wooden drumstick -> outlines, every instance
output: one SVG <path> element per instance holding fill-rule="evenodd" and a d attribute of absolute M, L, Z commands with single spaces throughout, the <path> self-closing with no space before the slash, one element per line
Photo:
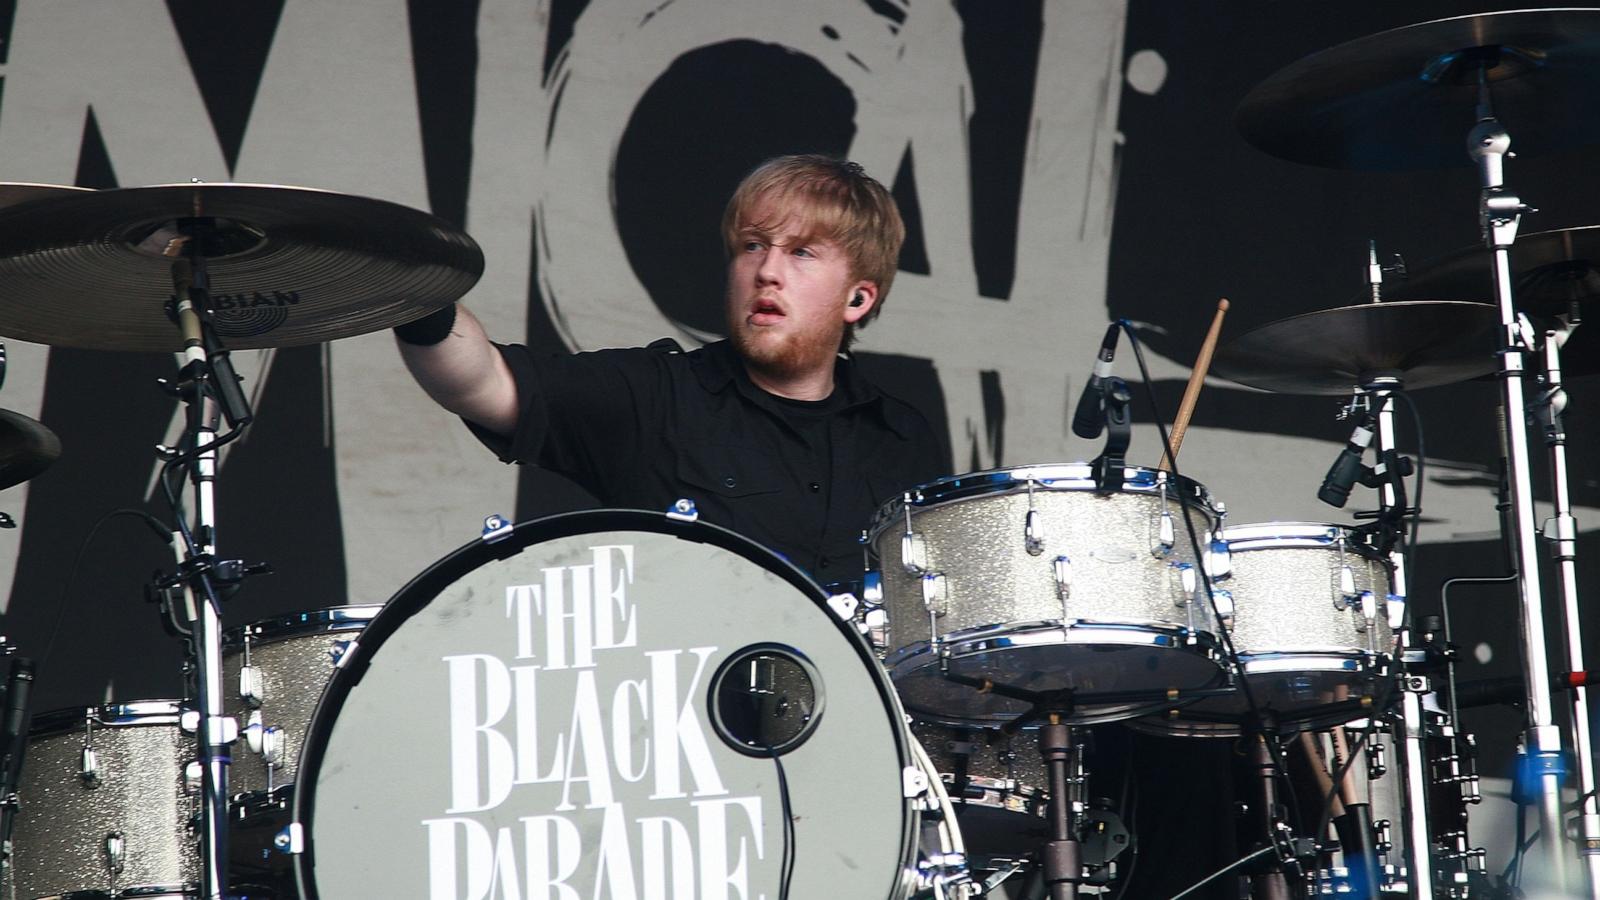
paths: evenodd
<path fill-rule="evenodd" d="M 1164 453 L 1160 467 L 1163 471 L 1171 471 L 1172 464 L 1181 447 L 1183 439 L 1197 402 L 1199 393 L 1205 379 L 1219 335 L 1224 316 L 1229 307 L 1229 301 L 1223 297 L 1218 304 L 1216 314 L 1199 351 L 1169 437 L 1171 442 L 1170 453 Z"/>
<path fill-rule="evenodd" d="M 1344 814 L 1344 802 L 1343 791 L 1335 792 L 1329 766 L 1320 739 L 1311 732 L 1302 731 L 1299 736 L 1303 751 L 1307 758 L 1312 775 L 1317 784 L 1319 796 L 1332 798 L 1329 802 L 1331 817 L 1336 818 Z"/>

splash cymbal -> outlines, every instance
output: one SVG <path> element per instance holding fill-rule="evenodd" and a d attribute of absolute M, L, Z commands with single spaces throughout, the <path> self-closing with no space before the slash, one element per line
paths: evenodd
<path fill-rule="evenodd" d="M 1600 87 L 1594 75 L 1600 65 L 1600 9 L 1533 9 L 1485 13 L 1419 23 L 1363 37 L 1308 56 L 1276 72 L 1249 93 L 1236 111 L 1236 122 L 1245 139 L 1265 152 L 1292 161 L 1326 167 L 1362 170 L 1399 170 L 1472 164 L 1465 147 L 1466 134 L 1476 120 L 1479 71 L 1487 79 L 1495 113 L 1512 138 L 1512 151 L 1526 155 L 1600 141 Z"/>
<path fill-rule="evenodd" d="M 173 253 L 205 257 L 215 331 L 230 349 L 297 346 L 339 339 L 398 325 L 453 302 L 474 284 L 484 268 L 481 250 L 469 236 L 433 215 L 386 201 L 300 187 L 236 184 L 182 184 L 69 194 L 0 210 L 0 335 L 62 347 L 142 351 L 176 351 L 183 341 L 164 309 L 173 291 Z"/>
<path fill-rule="evenodd" d="M 1318 395 L 1342 395 L 1383 375 L 1398 378 L 1405 389 L 1412 390 L 1468 380 L 1496 370 L 1496 336 L 1499 317 L 1495 305 L 1435 299 L 1362 304 L 1306 313 L 1260 326 L 1220 348 L 1212 364 L 1213 373 L 1241 384 L 1275 392 Z"/>

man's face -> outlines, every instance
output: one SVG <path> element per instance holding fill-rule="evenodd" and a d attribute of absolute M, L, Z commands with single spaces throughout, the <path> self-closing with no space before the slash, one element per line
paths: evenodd
<path fill-rule="evenodd" d="M 831 240 L 805 239 L 797 217 L 788 217 L 765 202 L 757 204 L 750 219 L 761 226 L 743 226 L 729 266 L 726 297 L 727 334 L 746 364 L 760 373 L 779 378 L 794 377 L 824 366 L 830 369 L 847 325 L 865 315 L 877 298 L 873 284 L 852 279 L 850 262 L 843 247 Z M 858 291 L 864 293 L 864 304 L 852 308 L 848 302 Z"/>

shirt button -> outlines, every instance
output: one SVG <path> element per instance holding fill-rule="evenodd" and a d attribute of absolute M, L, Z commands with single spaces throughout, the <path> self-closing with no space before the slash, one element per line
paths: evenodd
<path fill-rule="evenodd" d="M 731 488 L 736 487 L 737 482 L 735 478 L 730 476 L 725 478 L 723 482 L 726 487 Z"/>
<path fill-rule="evenodd" d="M 809 488 L 813 493 L 820 492 L 821 488 L 820 482 L 813 481 L 809 483 Z"/>
<path fill-rule="evenodd" d="M 827 560 L 824 560 L 819 563 L 819 569 L 825 569 L 829 568 L 829 564 Z"/>

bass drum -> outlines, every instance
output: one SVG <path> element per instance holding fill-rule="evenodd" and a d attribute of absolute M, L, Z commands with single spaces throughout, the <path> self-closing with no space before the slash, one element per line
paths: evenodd
<path fill-rule="evenodd" d="M 892 898 L 964 896 L 965 871 L 957 837 L 919 855 L 941 794 L 918 758 L 891 683 L 852 624 L 798 568 L 732 532 L 682 516 L 595 510 L 515 525 L 490 517 L 483 537 L 431 566 L 392 598 L 344 655 L 312 719 L 300 763 L 291 836 L 297 881 L 304 897 L 653 896 L 667 898 L 769 897 Z"/>

